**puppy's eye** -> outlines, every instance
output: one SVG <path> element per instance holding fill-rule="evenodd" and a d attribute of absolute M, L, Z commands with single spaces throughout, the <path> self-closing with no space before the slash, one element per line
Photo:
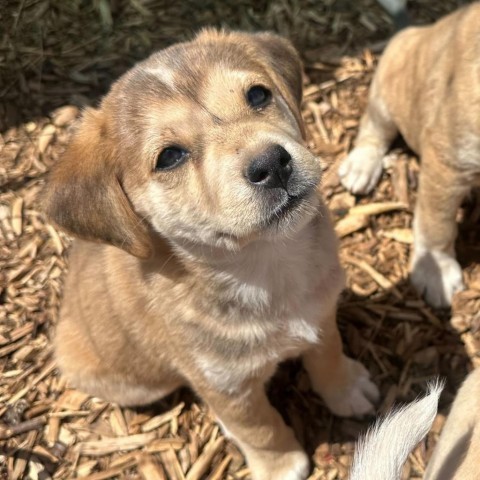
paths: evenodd
<path fill-rule="evenodd" d="M 251 87 L 247 92 L 246 96 L 248 102 L 251 107 L 258 108 L 262 108 L 266 106 L 270 103 L 272 95 L 271 91 L 264 87 L 259 85 Z"/>
<path fill-rule="evenodd" d="M 180 147 L 173 147 L 173 146 L 164 149 L 158 156 L 155 168 L 157 170 L 166 170 L 174 168 L 181 164 L 187 156 L 188 152 Z"/>

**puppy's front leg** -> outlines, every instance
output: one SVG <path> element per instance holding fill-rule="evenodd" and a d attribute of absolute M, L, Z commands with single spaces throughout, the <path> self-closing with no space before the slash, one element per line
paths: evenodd
<path fill-rule="evenodd" d="M 336 323 L 336 311 L 324 318 L 321 324 L 322 334 L 319 344 L 303 355 L 303 363 L 310 377 L 312 388 L 322 397 L 329 408 L 335 414 L 341 416 L 361 416 L 373 412 L 375 403 L 379 397 L 379 392 L 376 386 L 371 382 L 369 373 L 361 363 L 348 357 L 343 353 L 341 338 Z"/>
<path fill-rule="evenodd" d="M 463 198 L 468 192 L 471 182 L 458 170 L 451 167 L 445 162 L 441 160 L 442 153 L 438 153 L 433 146 L 429 145 L 422 149 L 422 166 L 420 174 L 419 190 L 414 219 L 414 250 L 411 263 L 411 279 L 413 284 L 419 292 L 424 295 L 427 302 L 436 307 L 444 307 L 450 305 L 454 293 L 464 288 L 463 284 L 461 268 L 455 257 L 454 246 L 457 233 L 456 214 Z"/>
<path fill-rule="evenodd" d="M 390 145 L 397 133 L 397 129 L 379 92 L 379 80 L 375 79 L 372 85 L 367 109 L 361 120 L 358 136 L 355 142 L 355 147 L 343 161 L 339 169 L 339 175 L 342 183 L 346 189 L 356 194 L 366 194 L 373 190 L 381 175 L 383 167 L 382 160 Z"/>
<path fill-rule="evenodd" d="M 266 395 L 264 382 L 259 380 L 253 380 L 242 386 L 242 390 L 235 394 L 222 393 L 215 390 L 205 389 L 200 392 L 203 397 L 211 407 L 220 421 L 227 435 L 231 437 L 241 448 L 245 455 L 254 480 L 303 480 L 307 477 L 309 469 L 309 461 L 307 456 L 296 439 L 292 430 L 286 426 L 278 412 L 271 406 Z"/>

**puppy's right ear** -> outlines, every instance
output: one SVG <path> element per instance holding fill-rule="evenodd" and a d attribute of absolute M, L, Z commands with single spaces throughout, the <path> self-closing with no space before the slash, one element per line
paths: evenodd
<path fill-rule="evenodd" d="M 116 145 L 108 133 L 107 119 L 101 110 L 87 109 L 78 130 L 75 134 L 62 159 L 52 168 L 43 195 L 43 206 L 48 218 L 67 232 L 84 239 L 108 243 L 123 249 L 139 258 L 148 258 L 152 253 L 152 246 L 146 225 L 134 211 L 123 186 L 122 177 L 122 166 L 118 159 Z"/>

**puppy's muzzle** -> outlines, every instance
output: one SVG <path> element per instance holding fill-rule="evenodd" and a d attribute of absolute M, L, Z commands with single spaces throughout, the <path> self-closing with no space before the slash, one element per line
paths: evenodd
<path fill-rule="evenodd" d="M 247 168 L 245 176 L 250 183 L 256 186 L 268 189 L 279 188 L 283 188 L 286 192 L 288 182 L 293 170 L 291 162 L 292 158 L 288 151 L 280 145 L 276 144 L 271 146 L 265 151 L 254 159 Z"/>

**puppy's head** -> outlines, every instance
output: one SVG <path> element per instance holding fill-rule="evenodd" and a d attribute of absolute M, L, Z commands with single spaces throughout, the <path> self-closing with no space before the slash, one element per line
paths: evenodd
<path fill-rule="evenodd" d="M 288 41 L 272 34 L 228 33 L 206 30 L 191 42 L 176 45 L 155 54 L 126 73 L 112 88 L 98 110 L 87 110 L 65 156 L 53 170 L 46 192 L 46 210 L 51 219 L 72 233 L 85 238 L 109 242 L 141 257 L 149 257 L 156 234 L 175 242 L 189 242 L 234 248 L 260 236 L 280 235 L 301 227 L 313 214 L 317 207 L 315 189 L 320 177 L 320 166 L 317 160 L 303 145 L 303 129 L 300 111 L 301 94 L 301 65 L 295 50 Z"/>

